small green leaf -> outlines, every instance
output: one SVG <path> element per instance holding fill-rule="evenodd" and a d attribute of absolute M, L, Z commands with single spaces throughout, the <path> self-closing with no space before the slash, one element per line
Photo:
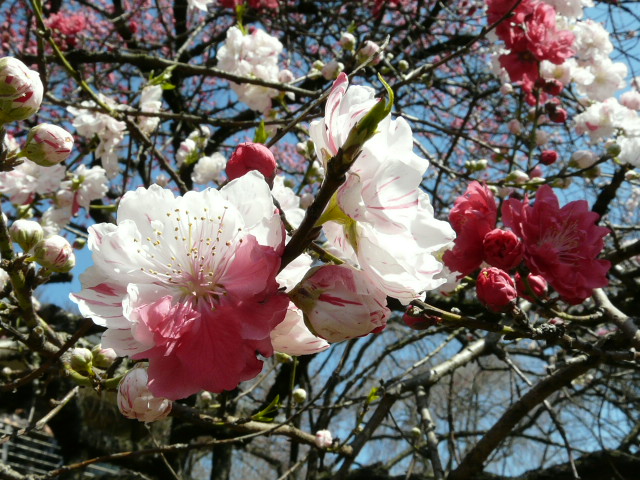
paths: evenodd
<path fill-rule="evenodd" d="M 368 395 L 367 399 L 367 403 L 370 404 L 379 399 L 380 397 L 377 393 L 379 389 L 378 387 L 373 387 Z"/>
<path fill-rule="evenodd" d="M 266 130 L 265 126 L 264 121 L 261 121 L 259 126 L 256 130 L 254 138 L 254 143 L 258 143 L 263 144 L 265 143 L 269 136 L 269 135 Z"/>
<path fill-rule="evenodd" d="M 255 414 L 251 416 L 252 420 L 266 422 L 272 422 L 274 419 L 279 407 L 279 395 L 277 395 L 266 408 Z"/>

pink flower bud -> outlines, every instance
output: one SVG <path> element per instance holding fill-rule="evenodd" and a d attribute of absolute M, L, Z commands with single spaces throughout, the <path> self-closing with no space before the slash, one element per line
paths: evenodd
<path fill-rule="evenodd" d="M 21 219 L 14 221 L 9 230 L 11 240 L 19 245 L 25 253 L 29 252 L 35 245 L 43 239 L 44 235 L 43 229 L 39 223 L 34 221 L 24 219 Z"/>
<path fill-rule="evenodd" d="M 520 134 L 522 131 L 522 126 L 521 122 L 516 119 L 513 119 L 509 121 L 507 125 L 509 130 L 512 134 Z"/>
<path fill-rule="evenodd" d="M 379 63 L 382 59 L 380 52 L 380 46 L 373 41 L 367 40 L 357 53 L 358 60 L 361 63 L 373 57 L 372 64 L 375 65 Z"/>
<path fill-rule="evenodd" d="M 354 35 L 348 32 L 344 32 L 341 34 L 338 44 L 345 50 L 351 51 L 355 48 L 356 40 L 356 39 Z"/>
<path fill-rule="evenodd" d="M 523 251 L 523 244 L 513 232 L 496 228 L 485 235 L 483 239 L 484 259 L 491 265 L 497 268 L 508 271 L 519 265 L 522 259 Z"/>
<path fill-rule="evenodd" d="M 142 368 L 135 368 L 127 373 L 118 386 L 117 403 L 120 411 L 125 417 L 147 423 L 156 421 L 167 417 L 171 410 L 172 404 L 170 400 L 162 397 L 156 397 L 148 390 L 148 375 L 146 369 Z"/>
<path fill-rule="evenodd" d="M 112 365 L 117 358 L 116 352 L 111 348 L 104 348 L 98 343 L 91 351 L 93 359 L 93 364 L 100 368 L 107 368 Z"/>
<path fill-rule="evenodd" d="M 542 276 L 530 274 L 527 277 L 527 283 L 537 298 L 544 298 L 547 293 L 547 289 L 548 285 L 546 280 Z M 527 287 L 519 272 L 516 272 L 515 279 L 515 283 L 518 295 L 523 298 L 531 302 L 535 301 L 531 296 Z"/>
<path fill-rule="evenodd" d="M 27 119 L 36 113 L 39 109 L 42 101 L 44 89 L 41 81 L 38 72 L 30 69 L 18 59 L 11 57 L 5 57 L 0 60 L 0 124 Z"/>
<path fill-rule="evenodd" d="M 332 446 L 333 440 L 332 435 L 330 431 L 325 429 L 326 430 L 320 430 L 316 432 L 315 437 L 315 443 L 318 448 L 327 448 Z"/>
<path fill-rule="evenodd" d="M 543 171 L 540 165 L 536 165 L 529 173 L 529 174 L 532 179 L 536 178 L 540 178 L 543 177 Z"/>
<path fill-rule="evenodd" d="M 321 72 L 322 76 L 327 80 L 332 80 L 336 79 L 339 74 L 344 70 L 344 64 L 333 59 L 322 67 Z"/>
<path fill-rule="evenodd" d="M 507 272 L 494 267 L 483 269 L 478 276 L 476 286 L 476 292 L 479 300 L 494 312 L 501 312 L 517 298 L 517 294 L 514 282 Z"/>
<path fill-rule="evenodd" d="M 555 163 L 558 159 L 559 157 L 558 153 L 554 150 L 545 150 L 541 153 L 540 160 L 544 165 L 551 165 Z"/>
<path fill-rule="evenodd" d="M 23 154 L 32 161 L 37 164 L 44 167 L 52 166 L 60 163 L 66 160 L 71 153 L 74 142 L 72 136 L 64 129 L 56 125 L 43 123 L 32 128 L 29 132 Z"/>
<path fill-rule="evenodd" d="M 304 312 L 306 321 L 314 333 L 332 343 L 379 332 L 385 328 L 387 319 L 390 315 L 390 311 L 386 306 L 386 295 L 371 282 L 365 273 L 347 265 L 327 265 L 311 269 L 305 278 L 289 295 L 292 301 Z"/>
<path fill-rule="evenodd" d="M 233 180 L 242 176 L 252 170 L 257 170 L 262 174 L 271 187 L 276 174 L 277 167 L 277 163 L 271 151 L 265 145 L 257 143 L 248 142 L 239 144 L 226 166 L 226 172 L 229 180 Z"/>
<path fill-rule="evenodd" d="M 295 77 L 293 73 L 289 70 L 287 69 L 283 69 L 285 70 L 281 70 L 278 74 L 278 81 L 282 83 L 290 83 L 294 81 Z"/>
<path fill-rule="evenodd" d="M 55 272 L 69 272 L 75 265 L 75 257 L 71 246 L 65 238 L 58 235 L 53 235 L 41 241 L 34 247 L 33 257 L 38 264 Z"/>

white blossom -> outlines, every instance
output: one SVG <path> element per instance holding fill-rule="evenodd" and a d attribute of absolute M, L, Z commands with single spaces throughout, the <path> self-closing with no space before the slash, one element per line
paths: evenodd
<path fill-rule="evenodd" d="M 114 178 L 118 173 L 118 156 L 117 149 L 124 136 L 126 125 L 124 122 L 117 120 L 108 114 L 89 109 L 96 106 L 93 101 L 85 101 L 80 104 L 83 108 L 67 107 L 67 110 L 75 117 L 72 123 L 79 135 L 92 139 L 95 135 L 100 140 L 95 152 L 96 157 L 100 159 L 109 179 Z M 118 105 L 112 100 L 100 94 L 101 101 L 114 108 Z"/>
<path fill-rule="evenodd" d="M 195 165 L 191 178 L 194 183 L 203 185 L 212 181 L 221 182 L 221 174 L 224 170 L 227 162 L 225 157 L 217 152 L 210 156 L 205 156 L 200 158 Z"/>
<path fill-rule="evenodd" d="M 0 172 L 0 192 L 9 198 L 13 204 L 18 205 L 30 203 L 34 198 L 35 194 L 45 195 L 57 191 L 65 175 L 66 168 L 60 164 L 49 167 L 44 167 L 37 165 L 26 158 L 23 163 L 19 165 L 9 172 Z"/>
<path fill-rule="evenodd" d="M 139 108 L 142 112 L 153 113 L 161 111 L 162 101 L 162 87 L 159 85 L 151 85 L 143 88 L 141 94 Z M 137 122 L 139 127 L 144 134 L 149 135 L 157 128 L 160 121 L 160 117 L 144 116 L 139 116 Z"/>
<path fill-rule="evenodd" d="M 254 77 L 264 80 L 275 82 L 279 81 L 278 57 L 284 48 L 279 40 L 260 29 L 255 29 L 250 35 L 244 35 L 240 29 L 234 26 L 228 30 L 225 44 L 217 52 L 218 67 L 227 72 L 246 77 Z M 252 109 L 265 113 L 271 108 L 271 99 L 279 94 L 278 90 L 253 84 L 230 82 L 232 88 L 242 102 L 246 104 Z"/>

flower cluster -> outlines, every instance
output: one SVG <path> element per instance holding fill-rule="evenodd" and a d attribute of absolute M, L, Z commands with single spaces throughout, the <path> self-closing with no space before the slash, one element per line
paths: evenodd
<path fill-rule="evenodd" d="M 260 29 L 255 28 L 251 34 L 244 34 L 239 28 L 234 26 L 228 30 L 225 44 L 217 51 L 218 67 L 224 71 L 249 78 L 253 77 L 264 80 L 275 82 L 279 80 L 280 70 L 278 66 L 278 58 L 283 48 L 279 40 Z M 248 105 L 251 109 L 266 113 L 271 107 L 271 99 L 279 94 L 275 89 L 252 84 L 231 82 L 231 87 L 238 96 L 239 100 Z"/>
<path fill-rule="evenodd" d="M 597 259 L 604 246 L 603 238 L 610 232 L 607 228 L 597 226 L 598 214 L 591 212 L 586 201 L 573 201 L 561 208 L 551 187 L 544 185 L 538 190 L 535 203 L 531 205 L 528 197 L 523 201 L 511 198 L 505 202 L 502 209 L 503 222 L 511 231 L 496 228 L 497 208 L 490 190 L 476 182 L 472 182 L 463 196 L 458 199 L 450 215 L 450 220 L 458 235 L 453 248 L 445 253 L 444 261 L 451 270 L 460 272 L 460 276 L 471 274 L 485 262 L 492 267 L 482 269 L 476 283 L 478 298 L 495 311 L 499 311 L 511 303 L 518 296 L 531 299 L 530 290 L 538 297 L 545 295 L 547 283 L 551 285 L 564 301 L 571 304 L 580 303 L 590 296 L 594 288 L 608 285 L 607 275 L 610 265 L 609 261 Z M 522 259 L 531 273 L 525 282 L 518 273 L 515 282 L 508 273 L 521 265 Z"/>
<path fill-rule="evenodd" d="M 526 92 L 531 93 L 536 83 L 540 78 L 540 62 L 547 61 L 557 65 L 561 64 L 576 53 L 572 47 L 575 38 L 572 32 L 558 28 L 556 22 L 556 11 L 550 4 L 537 0 L 523 0 L 516 5 L 516 0 L 487 0 L 488 8 L 487 12 L 489 24 L 500 22 L 496 28 L 496 34 L 504 43 L 509 52 L 500 56 L 500 63 L 507 71 L 512 82 L 520 82 Z M 512 17 L 506 19 L 507 15 L 512 9 Z"/>
<path fill-rule="evenodd" d="M 96 158 L 100 159 L 109 179 L 114 178 L 118 173 L 118 153 L 117 149 L 124 136 L 126 125 L 124 122 L 117 120 L 108 114 L 95 111 L 96 106 L 93 101 L 85 101 L 81 103 L 83 108 L 68 107 L 67 110 L 75 117 L 72 124 L 76 129 L 79 135 L 83 136 L 89 139 L 98 138 L 99 143 L 95 151 Z M 100 94 L 101 101 L 114 108 L 117 106 L 114 101 Z"/>

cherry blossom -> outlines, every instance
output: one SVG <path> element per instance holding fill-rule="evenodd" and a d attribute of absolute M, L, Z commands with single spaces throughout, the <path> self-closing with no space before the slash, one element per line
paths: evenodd
<path fill-rule="evenodd" d="M 331 246 L 344 258 L 361 267 L 385 293 L 406 303 L 420 296 L 421 292 L 435 288 L 443 282 L 434 278 L 442 269 L 442 264 L 435 259 L 434 253 L 452 241 L 454 235 L 448 223 L 434 219 L 430 200 L 419 187 L 429 163 L 413 153 L 413 135 L 408 123 L 401 118 L 393 120 L 388 116 L 380 121 L 372 138 L 365 142 L 360 153 L 347 175 L 346 181 L 338 190 L 322 219 L 324 231 Z M 318 158 L 326 165 L 345 142 L 354 126 L 377 102 L 370 87 L 349 87 L 346 75 L 341 74 L 335 82 L 326 104 L 324 119 L 312 122 L 310 132 Z"/>
<path fill-rule="evenodd" d="M 42 195 L 55 192 L 59 188 L 62 181 L 65 177 L 65 167 L 59 164 L 51 167 L 43 167 L 38 165 L 27 159 L 22 163 L 9 172 L 0 172 L 0 191 L 5 195 L 16 205 L 26 204 L 32 202 L 36 194 Z"/>
<path fill-rule="evenodd" d="M 68 107 L 67 110 L 75 117 L 72 124 L 76 129 L 79 135 L 92 139 L 95 135 L 100 140 L 95 152 L 96 157 L 100 159 L 109 179 L 114 178 L 118 173 L 118 157 L 117 148 L 124 136 L 126 125 L 124 122 L 117 120 L 107 113 L 98 112 L 90 109 L 96 106 L 93 101 L 85 101 L 80 104 L 85 108 Z M 116 103 L 112 100 L 100 94 L 101 100 L 111 107 L 117 107 Z"/>
<path fill-rule="evenodd" d="M 234 26 L 227 31 L 227 38 L 225 44 L 217 51 L 218 67 L 227 72 L 247 77 L 252 77 L 275 82 L 279 80 L 278 58 L 283 48 L 279 40 L 260 29 L 255 29 L 250 35 L 245 35 L 239 28 Z M 271 98 L 277 96 L 279 92 L 271 88 L 250 84 L 238 84 L 230 81 L 231 87 L 238 96 L 239 100 L 248 105 L 251 109 L 263 112 L 268 111 L 271 106 Z"/>
<path fill-rule="evenodd" d="M 258 172 L 250 172 L 217 191 L 210 189 L 178 197 L 156 185 L 125 194 L 118 207 L 118 225 L 100 224 L 89 228 L 89 246 L 93 252 L 94 265 L 81 276 L 83 291 L 71 296 L 84 314 L 108 329 L 103 336 L 102 344 L 122 355 L 149 359 L 149 389 L 155 395 L 173 399 L 186 397 L 203 389 L 216 392 L 235 388 L 239 382 L 254 378 L 262 369 L 262 361 L 256 357 L 256 352 L 267 357 L 274 353 L 269 333 L 284 319 L 289 300 L 286 295 L 279 292 L 275 277 L 279 267 L 284 236 L 282 226 L 263 177 Z"/>

